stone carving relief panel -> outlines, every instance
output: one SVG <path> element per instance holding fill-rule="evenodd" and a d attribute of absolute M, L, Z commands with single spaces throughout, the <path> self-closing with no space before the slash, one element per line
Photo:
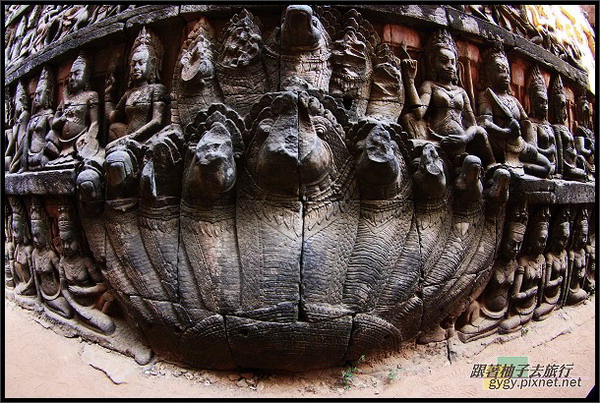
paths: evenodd
<path fill-rule="evenodd" d="M 287 6 L 276 20 L 244 8 L 226 16 L 194 15 L 180 42 L 151 24 L 127 29 L 128 45 L 121 78 L 115 68 L 97 73 L 92 45 L 72 55 L 63 96 L 53 94 L 59 63 L 49 63 L 11 85 L 5 134 L 6 207 L 5 286 L 17 303 L 100 342 L 120 338 L 137 325 L 150 348 L 162 357 L 188 365 L 221 369 L 243 367 L 299 370 L 326 366 L 382 351 L 396 350 L 406 343 L 441 341 L 456 334 L 464 343 L 496 333 L 514 332 L 532 320 L 542 320 L 564 304 L 580 304 L 595 288 L 594 224 L 595 182 L 593 114 L 585 89 L 579 89 L 576 124 L 570 124 L 566 88 L 575 88 L 565 78 L 534 63 L 528 63 L 527 98 L 512 92 L 513 54 L 494 41 L 479 45 L 480 59 L 467 60 L 451 29 L 422 30 L 423 50 L 384 41 L 380 23 L 366 11 L 349 8 Z M 35 7 L 16 24 L 27 24 L 33 13 L 43 13 L 46 45 L 126 9 L 96 5 L 44 10 Z M 9 51 L 27 59 L 38 48 L 23 38 L 9 40 Z M 178 55 L 173 69 L 163 66 L 166 55 Z M 471 73 L 470 62 L 479 68 L 480 89 Z M 544 77 L 553 76 L 550 90 Z"/>

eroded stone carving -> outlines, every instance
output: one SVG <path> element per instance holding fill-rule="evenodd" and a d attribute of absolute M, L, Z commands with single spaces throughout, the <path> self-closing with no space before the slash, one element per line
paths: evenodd
<path fill-rule="evenodd" d="M 477 301 L 473 302 L 462 318 L 464 325 L 458 328 L 458 337 L 465 342 L 475 340 L 497 331 L 509 308 L 510 300 L 510 292 L 515 281 L 516 272 L 519 266 L 516 257 L 521 248 L 527 223 L 528 216 L 526 204 L 522 203 L 508 209 L 509 213 L 505 229 L 504 238 L 499 252 L 499 256 L 493 268 L 493 273 L 487 285 Z"/>
<path fill-rule="evenodd" d="M 423 50 L 408 37 L 413 58 L 424 52 L 426 74 L 419 74 L 400 37 L 411 33 L 378 22 L 372 10 L 287 5 L 280 15 L 242 10 L 225 22 L 223 13 L 186 14 L 185 39 L 164 44 L 165 74 L 173 79 L 161 81 L 163 51 L 160 39 L 149 26 L 131 34 L 128 87 L 115 106 L 120 78 L 117 59 L 97 66 L 92 80 L 89 57 L 83 51 L 72 64 L 68 85 L 55 114 L 47 106 L 44 89 L 54 84 L 47 72 L 67 70 L 69 59 L 50 62 L 39 81 L 33 117 L 29 119 L 25 86 L 34 84 L 26 73 L 15 88 L 14 113 L 9 104 L 6 160 L 11 234 L 6 239 L 6 287 L 15 300 L 90 338 L 115 343 L 129 325 L 110 314 L 122 305 L 128 320 L 143 332 L 153 350 L 165 359 L 193 366 L 224 369 L 242 367 L 300 370 L 332 365 L 415 342 L 426 343 L 445 339 L 457 332 L 463 341 L 516 330 L 532 319 L 542 320 L 563 304 L 579 304 L 593 287 L 595 264 L 591 210 L 594 166 L 590 108 L 582 102 L 573 136 L 564 104 L 566 91 L 556 84 L 549 113 L 542 69 L 534 64 L 529 80 L 530 116 L 524 113 L 522 88 L 511 95 L 510 64 L 502 49 L 492 48 L 483 54 L 482 80 L 488 86 L 474 106 L 471 63 L 480 56 L 469 35 L 460 35 L 460 54 L 449 30 L 434 31 Z M 94 28 L 94 21 L 126 10 L 121 6 L 54 7 L 40 22 L 44 37 L 26 36 L 26 48 L 77 36 L 76 30 Z M 41 138 L 46 161 L 28 166 L 28 130 Z M 564 175 L 565 149 L 575 156 L 567 161 L 586 176 Z M 28 24 L 46 8 L 35 6 L 21 30 L 29 35 Z M 69 186 L 56 186 L 58 176 Z M 11 43 L 22 41 L 11 32 Z"/>
<path fill-rule="evenodd" d="M 17 85 L 14 100 L 15 105 L 13 126 L 12 131 L 8 140 L 5 155 L 5 169 L 11 173 L 24 172 L 27 168 L 28 148 L 27 129 L 31 115 L 29 111 L 29 99 L 23 83 L 20 80 Z"/>
<path fill-rule="evenodd" d="M 585 163 L 582 157 L 578 155 L 573 135 L 569 129 L 565 124 L 567 119 L 567 101 L 561 77 L 557 76 L 554 80 L 551 88 L 550 97 L 550 103 L 552 110 L 553 126 L 558 146 L 558 172 L 566 179 L 585 180 L 587 176 L 584 169 Z"/>
<path fill-rule="evenodd" d="M 571 232 L 570 219 L 571 212 L 569 207 L 564 207 L 559 210 L 555 223 L 555 227 L 552 235 L 550 248 L 545 256 L 546 264 L 541 286 L 537 293 L 540 295 L 540 302 L 534 313 L 534 320 L 544 320 L 560 303 L 560 299 L 563 294 L 561 290 L 566 282 L 566 273 L 568 265 L 568 256 L 565 249 L 569 240 Z"/>
<path fill-rule="evenodd" d="M 277 88 L 281 90 L 301 90 L 316 89 L 325 91 L 329 90 L 329 83 L 332 73 L 331 60 L 330 62 L 331 52 L 332 33 L 326 29 L 335 30 L 326 19 L 321 20 L 315 11 L 309 6 L 292 5 L 287 7 L 282 16 L 281 26 L 276 29 L 266 48 L 268 68 L 269 71 L 279 71 L 279 83 Z"/>
<path fill-rule="evenodd" d="M 60 274 L 60 282 L 63 296 L 83 323 L 102 333 L 107 334 L 114 332 L 115 328 L 114 321 L 105 313 L 108 309 L 113 298 L 108 291 L 108 287 L 98 266 L 90 257 L 82 254 L 81 247 L 81 241 L 78 228 L 70 205 L 66 204 L 59 207 L 58 227 L 62 250 L 59 266 Z"/>
<path fill-rule="evenodd" d="M 104 160 L 104 149 L 100 147 L 98 140 L 98 116 L 99 100 L 97 92 L 89 90 L 89 82 L 91 71 L 89 56 L 82 52 L 74 61 L 71 68 L 69 78 L 61 104 L 57 108 L 52 124 L 52 131 L 48 133 L 45 153 L 50 156 L 51 161 L 47 164 L 46 168 L 61 168 L 73 166 L 77 160 L 85 160 L 96 159 L 100 161 Z"/>
<path fill-rule="evenodd" d="M 478 103 L 480 124 L 487 130 L 496 161 L 504 163 L 513 168 L 534 176 L 545 178 L 549 175 L 551 165 L 547 158 L 541 154 L 532 146 L 523 140 L 523 131 L 532 129 L 527 116 L 521 104 L 510 92 L 510 65 L 500 42 L 495 42 L 493 46 L 487 49 L 483 59 L 483 68 L 488 86 L 479 96 Z"/>
<path fill-rule="evenodd" d="M 585 169 L 588 174 L 588 179 L 592 179 L 595 172 L 595 136 L 593 130 L 591 105 L 584 94 L 579 97 L 577 104 L 577 128 L 575 129 L 574 136 L 575 145 L 578 155 L 580 155 L 584 158 L 585 164 Z"/>
<path fill-rule="evenodd" d="M 43 206 L 38 199 L 33 199 L 31 205 L 30 217 L 33 243 L 34 248 L 32 254 L 32 272 L 35 276 L 38 291 L 40 295 L 41 302 L 47 307 L 53 311 L 66 318 L 70 318 L 74 316 L 73 310 L 62 294 L 61 283 L 59 276 L 59 255 L 50 244 L 49 231 L 46 224 L 48 220 Z"/>
<path fill-rule="evenodd" d="M 394 55 L 388 44 L 382 43 L 377 48 L 375 55 L 370 96 L 366 113 L 368 117 L 393 123 L 397 122 L 404 105 L 405 97 L 405 92 L 402 77 L 400 59 Z"/>
<path fill-rule="evenodd" d="M 200 110 L 206 110 L 212 103 L 218 103 L 222 101 L 221 91 L 216 79 L 216 65 L 214 45 L 214 34 L 207 20 L 201 19 L 196 24 L 183 45 L 178 59 L 179 63 L 174 73 L 172 96 L 172 121 L 184 127 L 191 123 Z"/>
<path fill-rule="evenodd" d="M 477 125 L 469 97 L 464 89 L 457 85 L 457 72 L 458 52 L 453 39 L 446 30 L 438 30 L 430 38 L 427 47 L 429 62 L 432 74 L 432 80 L 424 81 L 418 92 L 414 84 L 417 70 L 417 64 L 416 60 L 404 59 L 402 63 L 406 86 L 407 106 L 411 107 L 411 113 L 405 115 L 403 122 L 414 139 L 440 142 L 448 154 L 453 156 L 453 161 L 467 150 L 482 158 L 485 167 L 495 162 L 485 129 Z M 426 124 L 424 117 L 428 110 L 430 117 Z"/>
<path fill-rule="evenodd" d="M 274 72 L 266 69 L 263 51 L 263 41 L 260 26 L 260 21 L 245 9 L 241 13 L 234 15 L 219 37 L 219 44 L 217 72 L 222 90 L 226 101 L 240 113 L 244 114 L 248 112 L 254 103 L 269 89 L 274 85 L 271 81 L 276 79 Z"/>
<path fill-rule="evenodd" d="M 512 332 L 518 330 L 526 323 L 532 319 L 537 303 L 537 296 L 539 285 L 545 273 L 546 263 L 543 253 L 547 241 L 550 212 L 548 206 L 540 206 L 530 219 L 528 224 L 529 228 L 526 240 L 525 253 L 518 257 L 517 261 L 518 265 L 514 277 L 514 281 L 510 293 L 509 308 L 506 319 L 499 323 L 499 332 Z"/>
<path fill-rule="evenodd" d="M 364 19 L 360 13 L 353 9 L 343 15 L 341 19 L 341 28 L 333 39 L 331 58 L 332 71 L 329 86 L 329 93 L 333 96 L 339 97 L 344 99 L 351 117 L 356 116 L 355 120 L 365 115 L 370 96 L 371 82 L 373 71 L 373 61 L 375 49 L 381 40 L 369 22 Z"/>
<path fill-rule="evenodd" d="M 587 252 L 585 247 L 588 239 L 588 209 L 582 206 L 574 222 L 573 228 L 572 245 L 568 253 L 568 265 L 566 277 L 566 285 L 565 292 L 566 296 L 565 303 L 571 305 L 581 303 L 587 296 L 587 292 L 583 288 L 583 284 L 587 263 Z"/>
<path fill-rule="evenodd" d="M 12 234 L 14 245 L 14 255 L 13 276 L 15 285 L 14 292 L 16 296 L 24 296 L 26 299 L 18 300 L 19 304 L 31 307 L 32 298 L 36 296 L 35 281 L 32 273 L 31 260 L 32 251 L 31 240 L 26 210 L 21 200 L 16 197 L 11 197 L 9 200 L 12 212 Z M 29 296 L 30 302 L 26 301 Z"/>
<path fill-rule="evenodd" d="M 530 73 L 529 92 L 531 110 L 529 115 L 532 126 L 532 130 L 526 130 L 523 134 L 527 142 L 536 147 L 537 151 L 546 157 L 551 164 L 549 174 L 553 176 L 556 172 L 557 158 L 557 153 L 556 142 L 553 129 L 548 120 L 548 91 L 545 82 L 537 65 L 535 65 Z"/>
<path fill-rule="evenodd" d="M 32 110 L 33 112 L 29 121 L 27 129 L 27 164 L 26 166 L 28 170 L 38 170 L 44 168 L 50 158 L 46 151 L 46 138 L 51 128 L 54 112 L 51 107 L 51 103 L 53 98 L 54 82 L 54 78 L 48 67 L 45 67 L 40 75 L 33 100 Z"/>

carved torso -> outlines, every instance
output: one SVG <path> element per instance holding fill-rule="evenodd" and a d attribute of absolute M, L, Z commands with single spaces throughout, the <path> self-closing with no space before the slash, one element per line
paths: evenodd
<path fill-rule="evenodd" d="M 572 134 L 569 129 L 565 125 L 561 124 L 554 124 L 553 127 L 556 133 L 556 136 L 561 136 L 563 155 L 563 163 L 571 167 L 575 167 L 575 161 L 577 154 L 574 142 L 574 138 Z"/>
<path fill-rule="evenodd" d="M 559 255 L 551 252 L 546 255 L 547 269 L 551 271 L 550 281 L 554 281 L 562 277 L 563 278 L 567 268 L 568 262 L 568 256 L 567 252 L 563 250 Z M 544 297 L 545 301 L 553 304 L 557 302 L 560 296 L 560 284 L 552 286 L 546 285 L 544 291 Z"/>
<path fill-rule="evenodd" d="M 519 259 L 519 264 L 522 266 L 518 269 L 523 270 L 523 278 L 520 290 L 520 292 L 525 292 L 533 288 L 537 289 L 539 280 L 540 280 L 545 266 L 545 257 L 541 254 L 537 256 L 527 256 Z M 523 315 L 526 315 L 532 313 L 536 306 L 536 292 L 534 294 L 528 297 L 515 301 L 515 311 Z"/>
<path fill-rule="evenodd" d="M 126 92 L 123 98 L 126 99 L 124 108 L 127 121 L 127 133 L 129 134 L 134 132 L 146 124 L 152 117 L 154 102 L 162 102 L 166 103 L 168 95 L 165 87 L 161 84 L 149 84 L 141 87 L 131 89 Z"/>
<path fill-rule="evenodd" d="M 63 116 L 67 119 L 60 135 L 62 141 L 68 141 L 73 139 L 79 135 L 89 127 L 89 111 L 91 104 L 98 102 L 98 97 L 96 93 L 91 91 L 86 91 L 74 95 L 70 95 L 64 100 L 63 109 Z"/>
<path fill-rule="evenodd" d="M 45 144 L 45 138 L 50 129 L 50 123 L 53 113 L 51 109 L 47 109 L 34 114 L 31 118 L 29 124 L 30 140 L 29 151 L 29 155 L 32 156 L 43 152 Z"/>
<path fill-rule="evenodd" d="M 60 264 L 64 270 L 65 278 L 69 284 L 81 286 L 90 286 L 94 285 L 90 278 L 88 271 L 88 264 L 92 264 L 89 258 L 78 255 L 74 256 L 63 256 L 61 259 Z"/>
<path fill-rule="evenodd" d="M 31 250 L 31 246 L 17 243 L 15 253 L 15 274 L 17 274 L 18 278 L 22 282 L 28 282 L 30 278 L 30 268 Z"/>
<path fill-rule="evenodd" d="M 32 254 L 32 265 L 39 278 L 39 283 L 44 299 L 49 300 L 56 298 L 60 292 L 60 285 L 57 276 L 58 269 L 55 265 L 55 262 L 58 262 L 58 258 L 56 254 L 53 250 L 45 248 L 41 249 L 35 248 Z"/>
<path fill-rule="evenodd" d="M 500 261 L 496 263 L 493 276 L 485 291 L 483 296 L 481 310 L 489 317 L 497 319 L 502 317 L 508 308 L 508 291 L 514 282 L 515 274 L 517 267 L 517 261 L 513 259 L 506 261 Z"/>
<path fill-rule="evenodd" d="M 462 122 L 462 115 L 465 105 L 465 99 L 466 93 L 461 87 L 455 86 L 451 89 L 434 82 L 428 82 L 431 89 L 431 93 L 430 110 L 432 114 L 430 122 L 432 130 L 441 135 L 455 134 L 462 133 L 464 129 Z"/>
<path fill-rule="evenodd" d="M 535 135 L 533 139 L 534 144 L 533 145 L 537 147 L 538 151 L 545 155 L 552 164 L 554 166 L 556 162 L 556 149 L 553 151 L 549 150 L 552 146 L 556 147 L 556 142 L 553 130 L 551 124 L 547 120 L 539 121 L 534 121 L 532 118 L 532 123 L 534 130 Z"/>

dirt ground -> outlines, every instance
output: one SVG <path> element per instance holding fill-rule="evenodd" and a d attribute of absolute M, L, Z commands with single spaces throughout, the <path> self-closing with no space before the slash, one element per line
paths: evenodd
<path fill-rule="evenodd" d="M 531 323 L 521 331 L 509 335 L 495 336 L 465 344 L 454 337 L 450 341 L 412 347 L 387 358 L 369 358 L 356 365 L 295 374 L 272 373 L 267 371 L 229 372 L 184 369 L 155 359 L 147 366 L 139 366 L 133 359 L 75 338 L 66 338 L 37 323 L 32 314 L 5 300 L 5 373 L 4 397 L 53 398 L 117 398 L 130 397 L 163 398 L 185 397 L 196 398 L 341 398 L 479 397 L 483 398 L 514 397 L 582 398 L 587 395 L 595 383 L 595 311 L 596 301 L 593 296 L 581 306 L 565 308 L 556 312 L 546 321 Z M 487 389 L 483 379 L 470 377 L 475 364 L 497 364 L 499 357 L 526 357 L 529 366 L 573 365 L 569 377 L 577 380 L 574 387 L 527 386 L 496 390 Z"/>

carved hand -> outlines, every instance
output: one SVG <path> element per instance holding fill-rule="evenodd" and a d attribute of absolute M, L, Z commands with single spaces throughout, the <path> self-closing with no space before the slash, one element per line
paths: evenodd
<path fill-rule="evenodd" d="M 511 120 L 508 125 L 509 133 L 510 137 L 516 138 L 520 136 L 521 134 L 521 127 L 519 123 L 516 119 L 511 119 Z"/>
<path fill-rule="evenodd" d="M 113 100 L 113 94 L 115 89 L 114 85 L 115 81 L 114 72 L 112 72 L 107 75 L 105 82 L 105 86 L 104 97 L 105 101 L 110 102 L 114 101 Z"/>
<path fill-rule="evenodd" d="M 415 79 L 417 71 L 417 61 L 412 59 L 405 59 L 401 61 L 401 66 L 402 72 L 404 77 L 410 81 L 412 81 Z"/>

